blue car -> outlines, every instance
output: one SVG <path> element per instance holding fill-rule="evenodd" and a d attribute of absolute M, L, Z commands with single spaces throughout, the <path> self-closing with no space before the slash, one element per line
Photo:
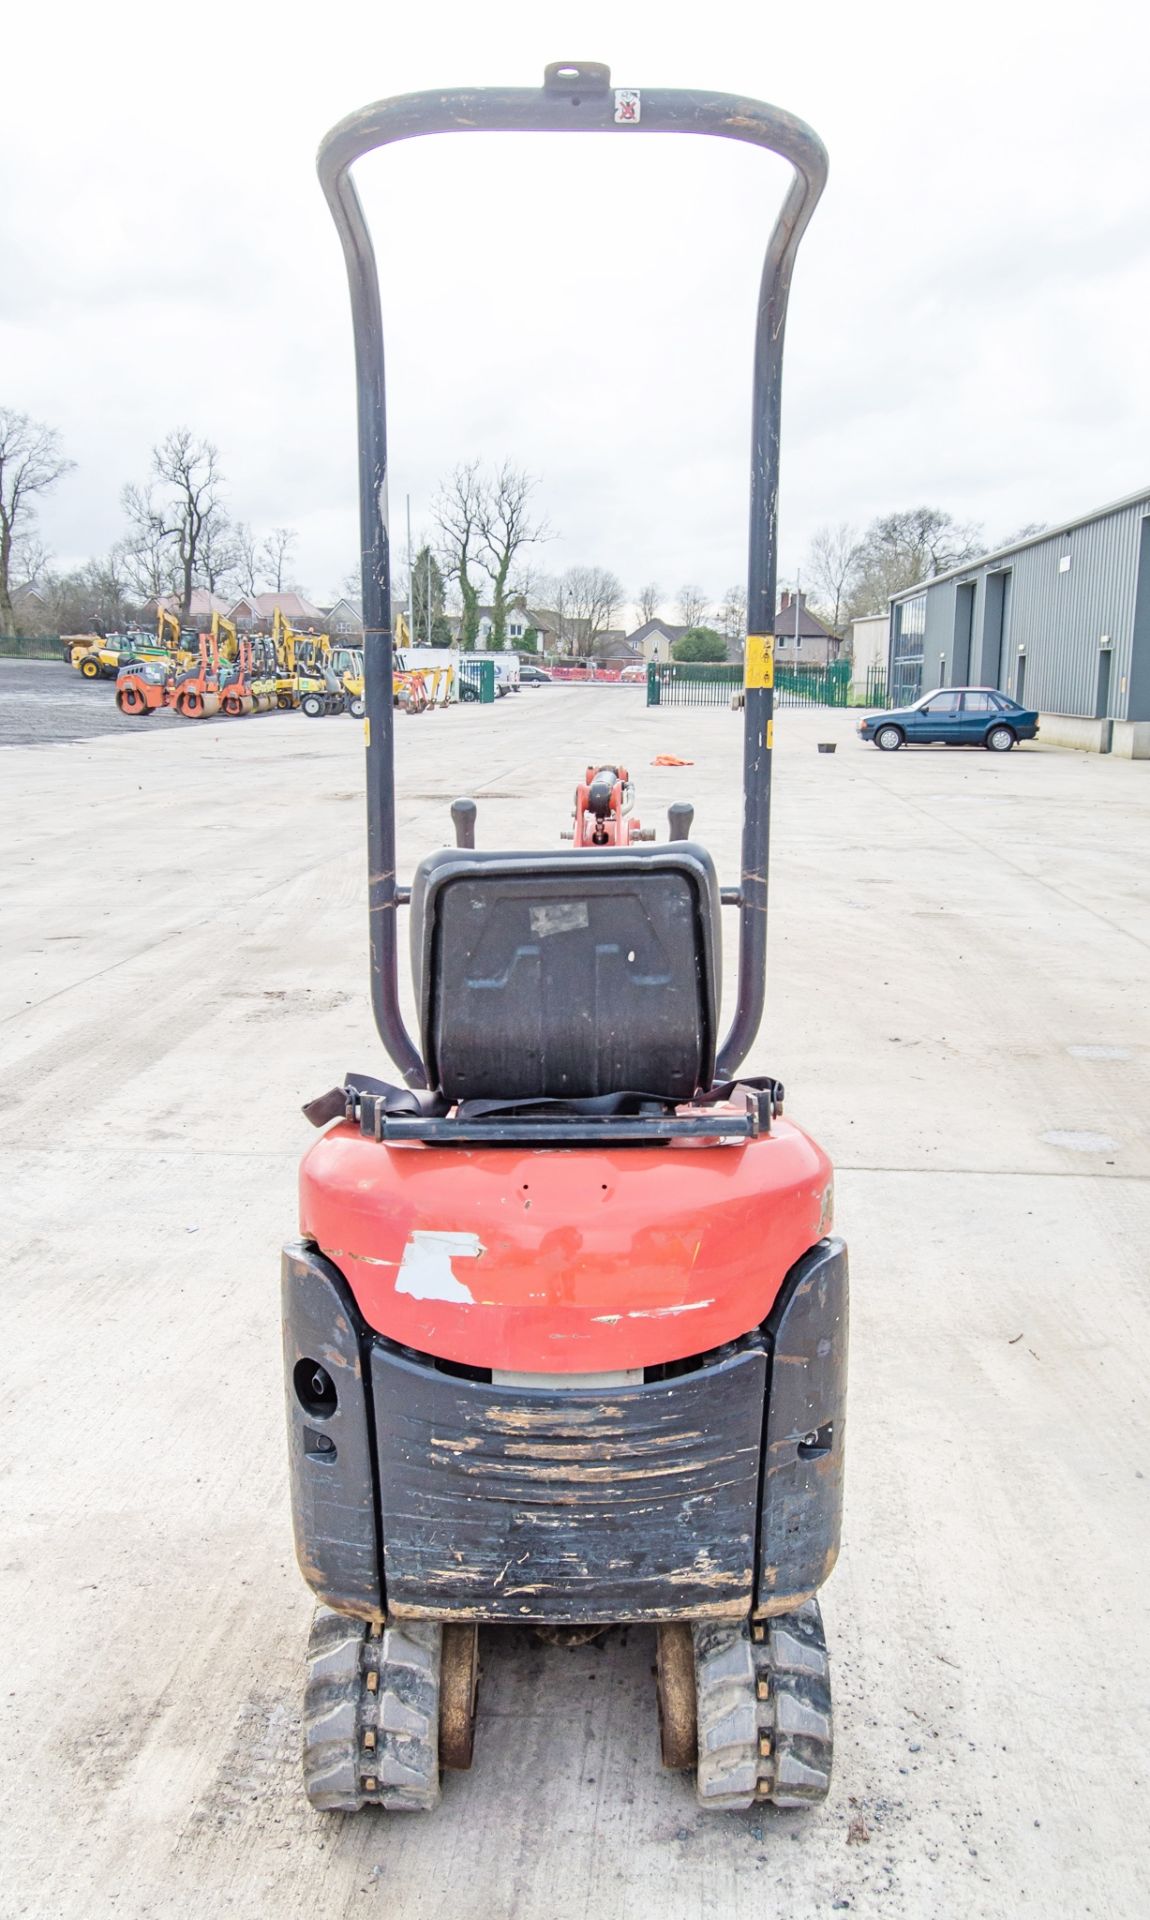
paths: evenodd
<path fill-rule="evenodd" d="M 983 747 L 994 752 L 1009 752 L 1019 740 L 1034 739 L 1038 733 L 1038 712 L 1026 709 L 994 688 L 949 688 L 932 691 L 910 707 L 867 716 L 858 723 L 859 736 L 885 751 L 896 751 L 905 744 L 941 744 Z"/>

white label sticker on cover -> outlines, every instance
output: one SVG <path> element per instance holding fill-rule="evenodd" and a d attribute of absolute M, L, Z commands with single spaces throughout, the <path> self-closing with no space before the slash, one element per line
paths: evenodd
<path fill-rule="evenodd" d="M 469 1287 L 456 1276 L 452 1263 L 454 1258 L 478 1259 L 484 1249 L 476 1234 L 464 1232 L 415 1230 L 411 1235 L 405 1247 L 396 1282 L 396 1292 L 422 1300 L 436 1300 L 474 1304 L 474 1297 Z"/>

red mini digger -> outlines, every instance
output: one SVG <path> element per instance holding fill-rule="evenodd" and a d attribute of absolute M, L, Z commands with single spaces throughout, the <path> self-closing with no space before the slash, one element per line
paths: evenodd
<path fill-rule="evenodd" d="M 572 828 L 563 832 L 562 838 L 572 840 L 575 846 L 625 846 L 644 841 L 653 841 L 656 837 L 654 829 L 644 829 L 634 813 L 634 789 L 627 768 L 606 763 L 601 766 L 588 766 L 583 780 L 576 789 Z M 673 831 L 672 838 L 685 838 L 686 834 Z"/>
<path fill-rule="evenodd" d="M 318 169 L 348 263 L 357 367 L 365 652 L 371 985 L 377 1028 L 404 1084 L 354 1075 L 305 1110 L 322 1132 L 301 1166 L 301 1236 L 284 1252 L 283 1303 L 291 1484 L 299 1564 L 321 1603 L 311 1637 L 304 1717 L 305 1789 L 317 1809 L 431 1809 L 445 1769 L 470 1765 L 476 1716 L 478 1627 L 517 1622 L 573 1639 L 614 1623 L 651 1623 L 656 1637 L 658 1719 L 664 1764 L 693 1771 L 704 1808 L 805 1807 L 828 1793 L 833 1725 L 818 1591 L 838 1556 L 843 1478 L 848 1281 L 845 1248 L 831 1236 L 832 1170 L 820 1147 L 784 1117 L 778 1082 L 737 1074 L 761 1023 L 765 985 L 780 380 L 785 312 L 795 253 L 825 179 L 824 149 L 801 121 L 753 100 L 707 92 L 614 88 L 603 65 L 550 66 L 541 89 L 432 92 L 383 101 L 341 122 L 322 144 Z M 476 848 L 474 801 L 455 802 L 456 845 L 422 859 L 409 886 L 396 883 L 392 652 L 382 325 L 374 253 L 349 170 L 362 154 L 403 138 L 464 131 L 687 133 L 737 140 L 787 157 L 795 173 L 768 246 L 758 311 L 754 363 L 741 874 L 724 888 L 682 805 L 663 844 L 635 844 L 625 769 L 592 767 L 576 798 L 580 845 L 532 852 Z M 726 904 L 739 922 L 738 998 L 724 1039 L 719 1034 L 720 910 Z M 420 1031 L 417 1045 L 399 1010 L 397 920 L 406 908 Z"/>

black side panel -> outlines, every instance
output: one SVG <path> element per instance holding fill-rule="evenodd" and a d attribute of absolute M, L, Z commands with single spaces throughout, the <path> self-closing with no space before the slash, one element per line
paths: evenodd
<path fill-rule="evenodd" d="M 848 1334 L 848 1263 L 844 1242 L 836 1239 L 821 1241 L 792 1269 L 769 1324 L 773 1344 L 760 1534 L 758 1613 L 788 1612 L 818 1589 L 831 1572 L 838 1554 L 842 1514 Z"/>
<path fill-rule="evenodd" d="M 343 1278 L 331 1263 L 304 1241 L 287 1245 L 282 1262 L 283 1331 L 291 1493 L 297 1558 L 305 1578 L 321 1600 L 335 1608 L 367 1618 L 383 1613 L 371 1459 L 367 1388 L 363 1375 L 355 1309 Z M 315 1367 L 322 1368 L 334 1390 L 334 1400 L 316 1384 Z"/>
<path fill-rule="evenodd" d="M 748 1351 L 676 1379 L 626 1388 L 561 1391 L 488 1385 L 457 1378 L 377 1345 L 372 1357 L 389 1609 L 441 1618 L 610 1622 L 747 1613 L 752 1599 L 755 1525 L 766 1359 L 761 1350 Z"/>

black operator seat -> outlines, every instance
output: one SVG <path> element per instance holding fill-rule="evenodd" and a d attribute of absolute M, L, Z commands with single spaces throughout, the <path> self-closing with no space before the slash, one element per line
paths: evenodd
<path fill-rule="evenodd" d="M 414 876 L 410 904 L 412 963 L 429 1084 L 450 1099 L 570 1099 L 636 1090 L 685 1101 L 714 1074 L 720 969 L 720 895 L 710 854 L 692 841 L 640 848 L 547 850 L 539 853 L 503 853 L 454 848 L 423 859 Z"/>

